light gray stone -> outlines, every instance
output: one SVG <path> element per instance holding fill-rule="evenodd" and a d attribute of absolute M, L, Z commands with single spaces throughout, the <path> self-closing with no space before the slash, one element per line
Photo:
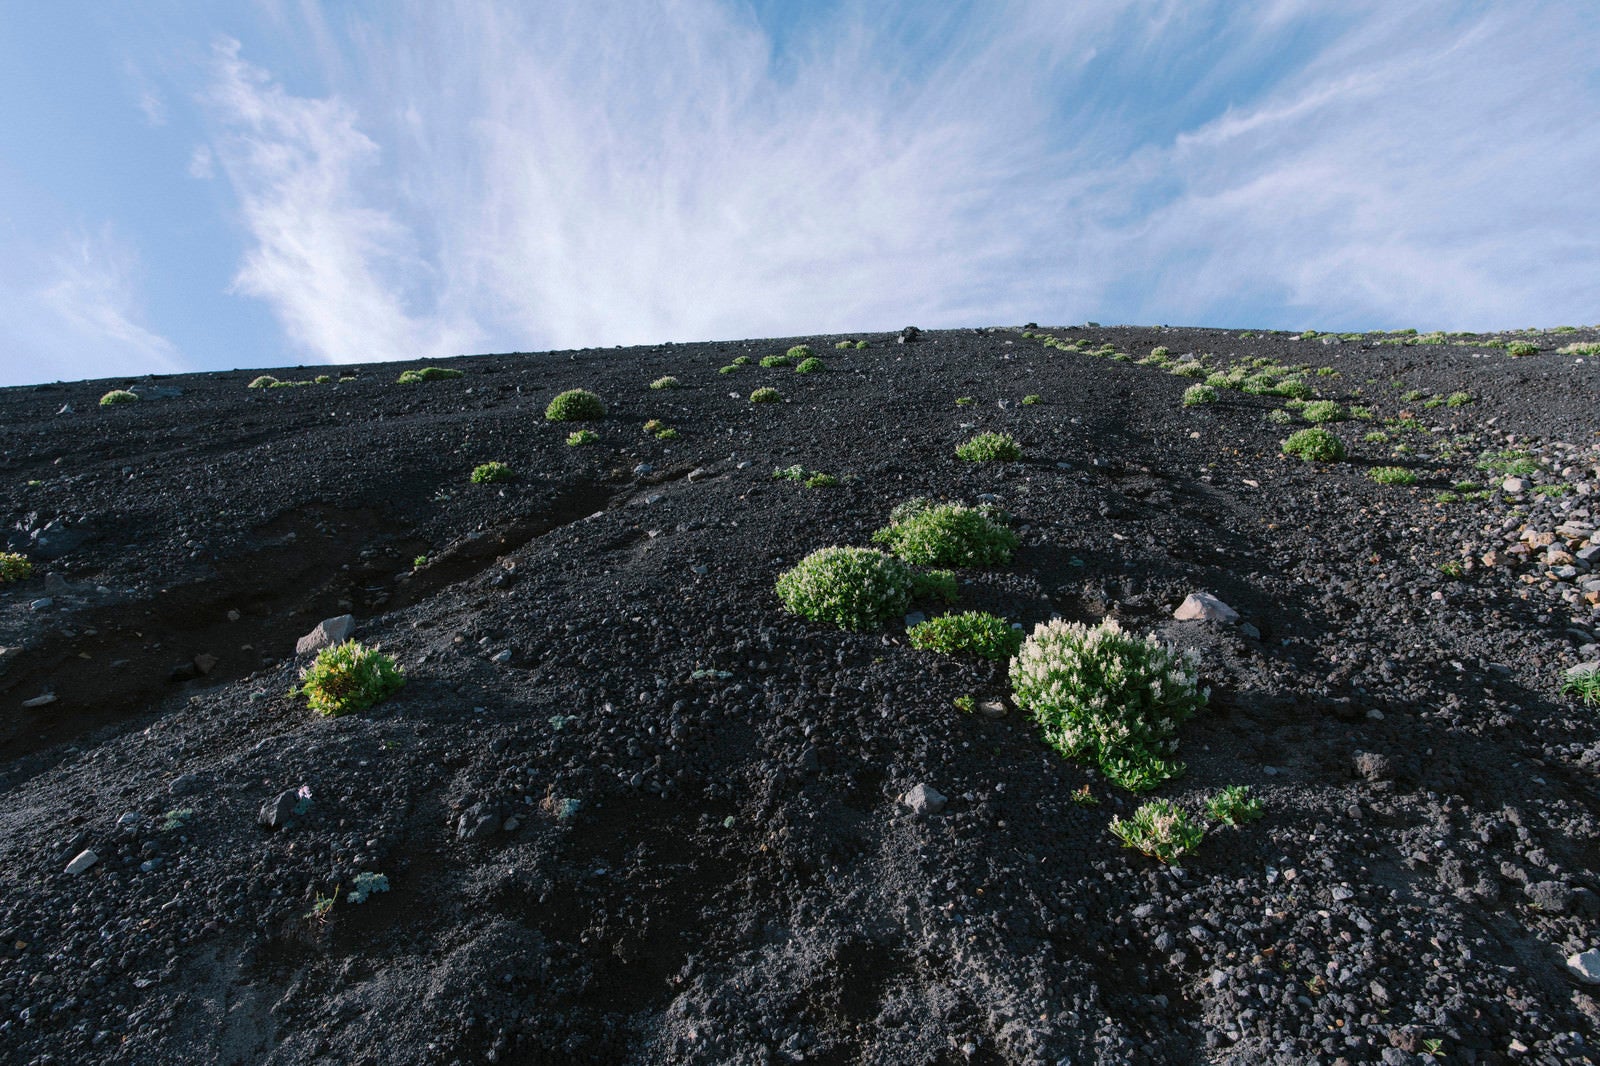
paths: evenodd
<path fill-rule="evenodd" d="M 85 872 L 98 862 L 98 856 L 92 849 L 84 849 L 71 860 L 65 869 L 65 874 L 76 875 Z"/>
<path fill-rule="evenodd" d="M 1567 964 L 1571 973 L 1581 981 L 1588 984 L 1600 984 L 1600 949 L 1591 949 L 1585 952 L 1572 954 L 1567 960 Z"/>
<path fill-rule="evenodd" d="M 313 654 L 327 647 L 342 643 L 350 637 L 356 627 L 353 615 L 346 614 L 323 620 L 311 631 L 297 641 L 296 648 L 296 655 Z"/>
<path fill-rule="evenodd" d="M 1502 490 L 1506 493 L 1512 495 L 1519 495 L 1529 490 L 1530 484 L 1527 479 L 1520 477 L 1507 477 L 1502 483 Z"/>
<path fill-rule="evenodd" d="M 947 805 L 947 797 L 931 786 L 925 783 L 919 783 L 906 792 L 902 798 L 902 803 L 918 816 L 926 816 L 940 813 Z"/>
<path fill-rule="evenodd" d="M 1180 621 L 1215 621 L 1230 624 L 1237 622 L 1240 616 L 1235 610 L 1210 593 L 1204 591 L 1189 594 L 1174 613 L 1174 618 Z"/>
<path fill-rule="evenodd" d="M 23 708 L 36 708 L 49 705 L 57 701 L 57 697 L 52 693 L 45 693 L 22 702 Z"/>

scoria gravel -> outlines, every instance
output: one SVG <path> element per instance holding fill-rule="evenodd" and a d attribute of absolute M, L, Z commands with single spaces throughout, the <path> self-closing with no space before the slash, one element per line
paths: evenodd
<path fill-rule="evenodd" d="M 1490 337 L 1346 337 L 1085 326 L 868 335 L 861 351 L 822 337 L 460 358 L 460 378 L 396 384 L 399 364 L 273 371 L 305 386 L 248 389 L 255 370 L 0 390 L 0 518 L 35 576 L 0 588 L 0 1056 L 15 1063 L 1594 1063 L 1600 1003 L 1569 958 L 1600 945 L 1600 714 L 1562 686 L 1597 651 L 1600 359 L 1555 350 L 1596 333 L 1516 334 L 1542 350 L 1516 359 Z M 1009 566 L 960 571 L 960 608 L 991 610 L 1018 624 L 1106 618 L 1196 653 L 1211 705 L 1181 730 L 1187 774 L 1157 791 L 1203 821 L 1203 801 L 1225 785 L 1250 785 L 1266 817 L 1238 828 L 1215 825 L 1179 868 L 1121 847 L 1107 825 L 1142 802 L 1051 750 L 1009 697 L 1005 665 L 911 649 L 899 619 L 880 633 L 851 634 L 787 615 L 772 590 L 777 575 L 816 547 L 867 544 L 895 504 L 915 495 L 995 505 L 1023 541 Z M 405 669 L 405 688 L 368 712 L 322 719 L 288 694 L 308 660 L 294 645 L 321 620 L 343 614 Z M 1364 410 L 1333 424 L 1350 457 L 1325 465 L 1283 457 L 1279 443 L 1303 418 L 1273 394 L 1220 387 L 1217 403 L 1183 407 L 1186 386 L 1267 361 L 1293 365 L 1315 393 Z M 542 415 L 555 393 L 581 386 L 608 405 L 592 445 Z M 979 430 L 1014 434 L 1020 462 L 963 463 L 953 448 Z M 1237 624 L 1175 621 L 1173 609 L 1203 590 L 1240 612 Z M 802 375 L 758 361 L 803 341 L 827 369 Z M 474 486 L 469 473 L 488 460 L 509 464 L 514 481 Z M 902 799 L 919 784 L 949 799 L 919 817 Z M 772 475 L 796 464 L 840 480 L 818 488 Z M 1375 483 L 1379 465 L 1410 469 L 1415 485 Z M 355 902 L 360 873 L 383 875 L 389 888 Z M 132 388 L 140 401 L 100 408 L 110 388 Z"/>

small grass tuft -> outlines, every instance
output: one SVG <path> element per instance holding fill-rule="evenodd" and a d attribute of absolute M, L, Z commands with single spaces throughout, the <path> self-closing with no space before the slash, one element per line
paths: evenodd
<path fill-rule="evenodd" d="M 1600 669 L 1592 668 L 1576 668 L 1565 675 L 1562 688 L 1563 694 L 1574 695 L 1587 705 L 1600 706 Z"/>

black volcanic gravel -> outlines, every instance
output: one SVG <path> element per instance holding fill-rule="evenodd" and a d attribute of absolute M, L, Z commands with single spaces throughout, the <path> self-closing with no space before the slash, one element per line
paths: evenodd
<path fill-rule="evenodd" d="M 1532 335 L 1542 352 L 1516 360 L 1496 346 L 1309 339 L 1219 330 L 1061 327 L 1041 332 L 1131 354 L 1127 360 L 1057 350 L 1015 328 L 867 336 L 868 349 L 835 350 L 832 336 L 448 360 L 464 377 L 399 386 L 400 365 L 354 367 L 354 380 L 252 391 L 247 371 L 0 390 L 0 518 L 37 573 L 0 593 L 0 1055 L 15 1063 L 1567 1063 L 1600 1061 L 1600 1003 L 1565 960 L 1600 944 L 1600 711 L 1561 691 L 1564 671 L 1599 657 L 1600 569 L 1583 556 L 1600 521 L 1600 361 L 1553 350 L 1595 333 Z M 1212 829 L 1180 869 L 1120 847 L 1107 822 L 1141 802 L 1049 749 L 1023 713 L 963 714 L 952 701 L 1008 697 L 1005 666 L 911 649 L 898 620 L 881 633 L 851 634 L 785 615 L 772 589 L 776 575 L 816 547 L 867 543 L 895 503 L 916 495 L 998 505 L 1023 540 L 1010 566 L 960 572 L 960 607 L 993 610 L 1020 624 L 1108 617 L 1197 653 L 1212 704 L 1181 731 L 1187 774 L 1157 791 L 1196 815 L 1222 785 L 1249 784 L 1268 812 L 1259 823 Z M 1334 424 L 1351 457 L 1321 465 L 1280 456 L 1282 399 L 1225 389 L 1213 405 L 1182 407 L 1189 378 L 1136 362 L 1158 344 L 1222 370 L 1256 359 L 1308 365 L 1307 384 L 1374 417 Z M 325 720 L 294 698 L 296 637 L 344 612 L 406 670 L 406 687 L 369 712 Z M 544 405 L 574 386 L 605 398 L 598 443 L 572 448 Z M 1010 431 L 1023 445 L 1019 463 L 961 463 L 953 447 L 978 430 Z M 1240 625 L 1174 621 L 1174 607 L 1204 589 L 1241 612 Z M 721 365 L 813 345 L 825 373 Z M 310 801 L 275 831 L 257 823 L 261 806 L 304 785 Z M 899 798 L 921 782 L 950 797 L 942 812 L 917 818 Z M 830 489 L 772 478 L 795 463 L 842 479 Z M 471 469 L 496 459 L 519 475 L 506 485 L 471 485 Z M 348 897 L 359 872 L 383 873 L 391 888 L 357 904 Z M 1416 486 L 1379 486 L 1367 472 L 1391 464 L 1416 472 Z M 144 400 L 100 409 L 100 394 L 131 385 Z M 99 858 L 85 873 L 63 872 L 87 848 Z M 649 418 L 679 431 L 668 441 L 642 431 Z M 765 384 L 783 403 L 747 402 Z"/>

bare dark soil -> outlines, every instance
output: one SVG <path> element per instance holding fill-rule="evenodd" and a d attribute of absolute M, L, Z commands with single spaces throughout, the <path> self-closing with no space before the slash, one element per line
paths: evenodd
<path fill-rule="evenodd" d="M 831 337 L 459 358 L 460 379 L 397 385 L 398 365 L 355 367 L 355 380 L 252 391 L 252 371 L 0 390 L 0 519 L 36 574 L 0 592 L 0 1059 L 17 1063 L 1563 1063 L 1600 1061 L 1600 1003 L 1566 958 L 1600 945 L 1600 712 L 1562 690 L 1563 672 L 1596 655 L 1592 563 L 1577 558 L 1600 518 L 1600 362 L 1552 350 L 1593 333 L 1539 337 L 1539 355 L 1449 344 L 1398 348 L 1206 329 L 1055 328 L 1052 333 L 1130 352 L 1212 353 L 1215 369 L 1258 357 L 1338 371 L 1304 378 L 1324 396 L 1372 408 L 1373 420 L 1334 423 L 1351 457 L 1321 465 L 1281 456 L 1280 398 L 1224 390 L 1215 405 L 1182 407 L 1188 379 L 1151 366 L 1047 348 L 1014 329 L 934 332 L 841 352 Z M 900 621 L 878 634 L 850 634 L 786 615 L 772 590 L 776 575 L 816 547 L 866 543 L 897 502 L 918 495 L 1003 506 L 1023 539 L 1012 565 L 961 572 L 959 609 L 990 609 L 1020 624 L 1106 618 L 1198 653 L 1212 703 L 1182 731 L 1186 775 L 1157 791 L 1195 815 L 1222 785 L 1251 785 L 1267 816 L 1242 828 L 1215 826 L 1180 869 L 1121 847 L 1106 826 L 1142 802 L 1048 748 L 1024 713 L 964 714 L 953 701 L 1006 699 L 1005 666 L 911 649 Z M 406 670 L 400 694 L 362 714 L 324 719 L 287 694 L 305 663 L 294 643 L 321 619 L 345 613 Z M 596 443 L 572 448 L 544 405 L 572 386 L 597 391 L 610 407 Z M 1010 431 L 1024 447 L 1018 463 L 962 463 L 953 448 L 977 430 Z M 1174 607 L 1204 589 L 1241 612 L 1241 625 L 1174 621 Z M 719 366 L 812 344 L 826 372 Z M 311 800 L 287 827 L 259 825 L 261 806 L 305 785 Z M 899 798 L 921 782 L 950 797 L 941 813 L 916 817 Z M 843 479 L 828 489 L 773 478 L 795 463 Z M 496 459 L 518 474 L 506 485 L 471 485 L 471 469 Z M 1388 464 L 1415 471 L 1416 486 L 1377 485 L 1367 473 Z M 1522 492 L 1502 483 L 1507 450 L 1531 465 Z M 384 874 L 391 890 L 350 901 L 361 871 Z M 101 409 L 99 395 L 131 384 L 147 398 Z M 63 872 L 85 848 L 99 858 L 85 873 Z M 641 429 L 652 418 L 679 432 L 661 441 Z M 783 403 L 747 402 L 765 384 Z"/>

